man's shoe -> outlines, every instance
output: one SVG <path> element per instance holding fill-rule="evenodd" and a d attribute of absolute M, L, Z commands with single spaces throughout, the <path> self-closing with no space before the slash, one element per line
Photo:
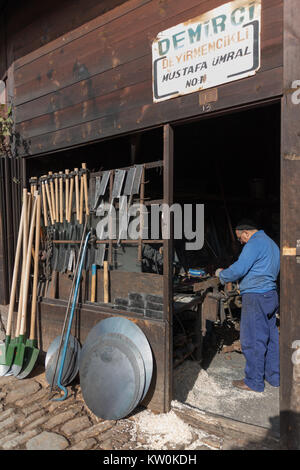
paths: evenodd
<path fill-rule="evenodd" d="M 245 384 L 244 379 L 240 379 L 242 380 L 234 380 L 232 383 L 233 386 L 242 390 L 246 391 L 250 391 L 260 393 L 262 392 L 258 392 L 252 389 Z"/>

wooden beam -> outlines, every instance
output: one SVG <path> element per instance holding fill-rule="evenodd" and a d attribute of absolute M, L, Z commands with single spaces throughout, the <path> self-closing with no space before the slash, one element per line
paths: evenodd
<path fill-rule="evenodd" d="M 300 79 L 300 19 L 298 0 L 284 0 L 283 38 L 284 44 L 284 78 L 283 86 L 285 93 L 282 103 L 281 181 L 281 275 L 280 318 L 280 360 L 281 364 L 280 407 L 281 440 L 284 448 L 300 450 L 300 365 L 292 361 L 294 341 L 300 341 L 300 324 L 299 320 L 300 298 L 298 292 L 300 281 L 300 265 L 296 261 L 296 256 L 287 256 L 291 249 L 295 249 L 300 236 L 300 160 L 291 156 L 300 156 L 299 114 L 300 110 L 300 104 L 293 104 L 293 82 Z"/>
<path fill-rule="evenodd" d="M 169 411 L 172 398 L 172 390 L 173 386 L 172 382 L 173 376 L 173 337 L 172 324 L 173 288 L 173 218 L 170 216 L 170 238 L 164 240 L 163 246 L 164 268 L 163 266 L 164 286 L 164 317 L 166 324 L 166 332 L 165 355 L 166 360 L 165 365 L 165 407 L 166 411 Z M 164 167 L 163 179 L 164 195 L 164 203 L 170 207 L 173 203 L 173 170 L 174 136 L 172 127 L 168 124 L 164 126 L 163 133 L 163 145 Z M 166 220 L 161 223 L 168 223 Z"/>

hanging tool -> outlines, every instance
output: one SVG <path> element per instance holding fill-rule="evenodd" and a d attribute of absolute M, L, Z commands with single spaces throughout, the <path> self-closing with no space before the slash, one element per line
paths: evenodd
<path fill-rule="evenodd" d="M 32 300 L 31 311 L 30 334 L 29 339 L 26 340 L 25 347 L 23 364 L 21 372 L 17 376 L 18 379 L 24 379 L 30 374 L 34 367 L 36 363 L 39 354 L 39 350 L 37 347 L 37 341 L 35 338 L 36 310 L 37 306 L 37 292 L 38 276 L 39 258 L 40 236 L 40 229 L 41 207 L 41 197 L 39 193 L 37 196 L 36 220 L 35 241 L 35 246 L 34 269 L 33 277 Z"/>
<path fill-rule="evenodd" d="M 68 218 L 69 206 L 69 173 L 70 173 L 69 169 L 65 169 L 65 218 L 67 222 L 69 222 Z"/>
<path fill-rule="evenodd" d="M 79 173 L 78 168 L 76 168 L 74 169 L 75 179 L 75 192 L 76 210 L 76 221 L 79 222 Z"/>
<path fill-rule="evenodd" d="M 87 172 L 86 163 L 82 163 L 83 182 L 84 190 L 85 205 L 85 209 L 86 215 L 89 215 L 89 211 L 88 196 L 87 176 Z"/>
<path fill-rule="evenodd" d="M 15 257 L 14 268 L 12 282 L 9 307 L 6 334 L 5 343 L 0 345 L 0 376 L 4 375 L 8 372 L 11 367 L 13 359 L 12 355 L 8 356 L 7 352 L 11 339 L 12 321 L 15 303 L 16 291 L 18 275 L 20 257 L 22 245 L 23 229 L 25 213 L 24 209 L 25 205 L 23 202 L 17 242 Z M 26 199 L 27 197 L 27 191 L 26 193 Z"/>
<path fill-rule="evenodd" d="M 70 182 L 70 186 L 68 202 L 69 204 L 68 211 L 68 215 L 67 219 L 69 223 L 71 222 L 72 212 L 73 195 L 74 185 L 74 173 L 71 172 L 69 176 Z"/>
<path fill-rule="evenodd" d="M 79 286 L 81 278 L 83 264 L 86 253 L 87 246 L 88 242 L 91 232 L 89 232 L 86 236 L 84 245 L 82 253 L 78 270 L 74 294 L 73 301 L 71 309 L 69 322 L 64 343 L 63 354 L 62 352 L 62 357 L 57 383 L 58 387 L 64 392 L 63 396 L 53 400 L 56 401 L 62 401 L 66 399 L 68 393 L 66 387 L 62 385 L 61 381 L 62 377 L 62 373 L 64 368 L 64 365 L 68 343 L 69 338 L 73 319 L 75 308 L 77 301 Z"/>
<path fill-rule="evenodd" d="M 50 216 L 51 224 L 54 225 L 54 216 L 51 199 L 49 188 L 48 179 L 48 177 L 49 176 L 45 175 L 41 178 L 43 179 L 43 183 L 45 187 L 45 190 L 48 204 Z"/>
<path fill-rule="evenodd" d="M 55 196 L 53 178 L 53 172 L 51 171 L 48 172 L 49 178 L 50 191 L 51 199 L 52 210 L 54 222 L 58 221 L 57 220 L 56 207 L 55 200 Z"/>
<path fill-rule="evenodd" d="M 54 178 L 55 196 L 55 206 L 56 218 L 56 222 L 58 222 L 60 221 L 59 212 L 59 187 L 58 174 L 56 173 L 54 173 L 53 178 Z"/>
<path fill-rule="evenodd" d="M 30 273 L 31 261 L 31 251 L 36 220 L 36 211 L 37 201 L 36 196 L 33 205 L 30 229 L 28 240 L 28 245 L 25 270 L 23 290 L 22 301 L 22 311 L 20 329 L 19 336 L 17 342 L 17 348 L 16 353 L 12 367 L 13 376 L 17 376 L 20 372 L 22 368 L 25 350 L 25 342 L 26 320 L 27 307 L 28 297 L 28 293 Z"/>
<path fill-rule="evenodd" d="M 40 180 L 40 184 L 42 191 L 43 207 L 44 225 L 46 228 L 48 225 L 48 216 L 47 203 L 45 187 L 44 181 L 44 177 L 41 177 Z"/>
<path fill-rule="evenodd" d="M 60 219 L 59 219 L 61 224 L 62 224 L 64 219 L 63 218 L 63 172 L 60 171 L 59 174 L 59 203 Z"/>

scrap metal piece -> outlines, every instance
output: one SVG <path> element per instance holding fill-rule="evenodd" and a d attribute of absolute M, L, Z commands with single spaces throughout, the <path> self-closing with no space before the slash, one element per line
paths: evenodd
<path fill-rule="evenodd" d="M 148 341 L 145 335 L 139 327 L 134 322 L 122 317 L 111 317 L 101 321 L 90 331 L 82 348 L 80 358 L 80 368 L 81 366 L 81 361 L 85 361 L 85 358 L 90 355 L 89 352 L 98 338 L 107 333 L 116 333 L 121 334 L 128 338 L 136 345 L 142 356 L 144 362 L 146 378 L 145 379 L 145 388 L 141 400 L 143 400 L 149 388 L 151 382 L 153 370 L 153 358 L 151 349 Z"/>
<path fill-rule="evenodd" d="M 120 197 L 124 179 L 126 174 L 126 170 L 122 170 L 118 169 L 115 171 L 115 175 L 112 193 L 112 199 Z"/>
<path fill-rule="evenodd" d="M 119 333 L 108 333 L 99 336 L 84 357 L 80 362 L 80 381 L 83 397 L 90 410 L 97 416 L 106 420 L 115 420 L 123 418 L 129 414 L 138 404 L 142 396 L 145 384 L 145 370 L 142 356 L 138 349 L 130 339 Z"/>
<path fill-rule="evenodd" d="M 106 190 L 110 175 L 110 171 L 104 171 L 102 174 L 102 176 L 99 191 L 99 195 L 102 196 L 104 195 Z"/>
<path fill-rule="evenodd" d="M 136 172 L 137 168 L 135 167 L 131 167 L 133 168 L 130 168 L 127 174 L 123 195 L 128 196 L 130 196 L 132 193 L 133 186 Z"/>
<path fill-rule="evenodd" d="M 137 165 L 134 179 L 132 189 L 132 194 L 137 194 L 139 191 L 141 180 L 142 173 L 143 169 L 143 165 Z"/>
<path fill-rule="evenodd" d="M 105 256 L 106 244 L 98 244 L 97 248 L 95 251 L 95 264 L 99 266 L 103 266 L 104 258 Z"/>
<path fill-rule="evenodd" d="M 99 198 L 101 195 L 100 191 L 101 181 L 100 177 L 96 177 L 95 186 L 95 194 L 94 201 L 93 210 L 95 210 L 97 206 Z"/>

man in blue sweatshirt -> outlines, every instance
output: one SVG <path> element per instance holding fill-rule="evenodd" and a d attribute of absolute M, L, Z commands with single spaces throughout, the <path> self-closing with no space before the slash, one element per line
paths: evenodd
<path fill-rule="evenodd" d="M 236 235 L 238 239 L 244 246 L 238 260 L 226 269 L 217 269 L 216 274 L 223 284 L 238 281 L 242 298 L 242 307 L 240 331 L 241 348 L 246 360 L 245 379 L 233 381 L 234 386 L 243 390 L 260 392 L 264 392 L 264 379 L 273 386 L 278 388 L 280 379 L 279 364 L 279 338 L 275 315 L 278 308 L 278 298 L 276 282 L 280 267 L 280 251 L 275 242 L 262 230 L 258 230 L 254 223 L 247 221 L 242 221 L 236 228 Z"/>

